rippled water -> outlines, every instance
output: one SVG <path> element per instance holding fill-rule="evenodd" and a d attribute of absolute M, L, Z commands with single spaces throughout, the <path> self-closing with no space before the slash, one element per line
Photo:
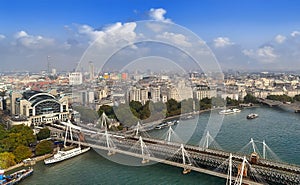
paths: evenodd
<path fill-rule="evenodd" d="M 141 167 L 134 167 L 117 164 L 106 159 L 99 155 L 93 151 L 66 161 L 46 167 L 43 163 L 39 163 L 34 167 L 35 171 L 33 175 L 22 182 L 25 185 L 30 184 L 43 185 L 47 184 L 51 185 L 68 184 L 72 185 L 75 184 L 79 185 L 90 184 L 205 184 L 209 185 L 218 184 L 224 184 L 225 180 L 194 172 L 187 175 L 182 175 L 182 169 L 161 164 Z M 220 131 L 215 139 L 224 150 L 228 151 L 237 152 L 250 141 L 250 138 L 261 141 L 265 140 L 267 144 L 278 157 L 283 161 L 300 165 L 300 115 L 289 111 L 275 108 L 259 107 L 257 108 L 243 109 L 241 113 L 225 116 Z M 193 120 L 182 121 L 176 130 L 179 131 L 178 136 L 182 138 L 189 132 L 189 129 L 196 128 L 194 133 L 188 143 L 197 145 L 203 135 L 205 127 L 209 117 L 210 113 L 202 113 L 199 117 L 198 123 Z M 251 120 L 247 120 L 246 116 L 253 112 L 259 114 L 258 118 Z M 157 130 L 151 133 L 152 135 L 163 136 L 167 129 Z M 262 146 L 258 144 L 258 149 L 262 150 Z M 271 153 L 267 153 L 267 157 L 272 157 Z"/>

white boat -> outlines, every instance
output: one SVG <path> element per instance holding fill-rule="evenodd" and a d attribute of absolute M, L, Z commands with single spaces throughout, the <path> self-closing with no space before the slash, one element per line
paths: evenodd
<path fill-rule="evenodd" d="M 80 142 L 80 138 L 78 147 L 67 150 L 63 150 L 63 151 L 60 150 L 52 157 L 44 160 L 45 165 L 46 164 L 51 164 L 65 160 L 79 155 L 84 153 L 90 150 L 90 147 L 85 148 L 81 148 Z M 67 142 L 68 135 L 70 135 L 71 138 L 70 138 L 73 142 L 72 127 L 76 127 L 70 122 L 71 121 L 64 123 L 66 125 L 64 143 L 64 147 L 67 148 L 66 144 Z"/>
<path fill-rule="evenodd" d="M 44 160 L 44 163 L 47 164 L 51 164 L 65 160 L 79 155 L 86 152 L 90 150 L 90 147 L 82 149 L 80 146 L 66 151 L 59 151 L 52 157 Z"/>
<path fill-rule="evenodd" d="M 241 110 L 239 109 L 234 108 L 232 109 L 226 109 L 219 112 L 219 114 L 225 115 L 230 114 L 232 114 L 241 112 Z"/>
<path fill-rule="evenodd" d="M 248 115 L 247 114 L 247 119 L 253 119 L 258 117 L 258 114 L 252 113 Z"/>

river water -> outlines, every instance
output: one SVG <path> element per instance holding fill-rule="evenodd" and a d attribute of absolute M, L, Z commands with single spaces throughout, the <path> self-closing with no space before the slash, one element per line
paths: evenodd
<path fill-rule="evenodd" d="M 103 157 L 96 152 L 92 150 L 87 153 L 66 161 L 50 166 L 46 166 L 40 161 L 34 168 L 35 170 L 33 175 L 24 180 L 21 184 L 26 185 L 62 185 L 67 184 L 71 185 L 100 184 L 181 184 L 200 184 L 202 185 L 225 184 L 225 180 L 195 172 L 185 175 L 182 174 L 182 169 L 161 164 L 157 164 L 141 167 L 137 167 L 122 165 L 112 162 Z M 223 124 L 218 134 L 215 139 L 222 149 L 226 151 L 237 152 L 242 152 L 252 149 L 249 147 L 242 149 L 252 138 L 258 141 L 265 141 L 272 151 L 267 151 L 267 157 L 274 159 L 277 158 L 285 162 L 300 165 L 300 115 L 290 111 L 277 108 L 259 107 L 253 108 L 243 109 L 240 113 L 224 116 Z M 190 134 L 189 130 L 196 129 L 189 141 L 189 144 L 197 145 L 204 134 L 205 127 L 211 113 L 207 112 L 200 115 L 198 121 L 192 120 L 180 121 L 180 124 L 173 127 L 177 133 L 178 137 L 183 138 Z M 168 128 L 153 131 L 149 134 L 158 137 L 163 137 Z M 252 112 L 259 114 L 258 118 L 251 120 L 247 120 L 246 116 Z M 257 142 L 257 148 L 262 152 L 262 145 Z"/>

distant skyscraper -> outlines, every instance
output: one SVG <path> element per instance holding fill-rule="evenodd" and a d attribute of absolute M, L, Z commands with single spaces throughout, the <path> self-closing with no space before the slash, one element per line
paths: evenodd
<path fill-rule="evenodd" d="M 90 80 L 94 80 L 94 65 L 92 61 L 90 61 L 89 64 L 89 70 Z"/>
<path fill-rule="evenodd" d="M 56 69 L 54 68 L 52 68 L 52 75 L 56 75 Z"/>

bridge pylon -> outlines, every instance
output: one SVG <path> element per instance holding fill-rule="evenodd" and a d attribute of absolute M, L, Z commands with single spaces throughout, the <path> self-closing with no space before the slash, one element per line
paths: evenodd
<path fill-rule="evenodd" d="M 106 143 L 108 150 L 108 151 L 107 155 L 110 156 L 115 154 L 115 151 L 111 150 L 112 148 L 116 148 L 115 144 L 113 142 L 109 136 L 107 129 L 105 130 L 105 134 L 104 134 L 106 139 Z"/>
<path fill-rule="evenodd" d="M 188 154 L 183 145 L 182 143 L 180 149 L 181 151 L 183 164 L 186 165 L 187 165 L 191 166 L 192 164 Z M 190 172 L 191 170 L 192 169 L 185 168 L 184 167 L 183 174 L 186 174 Z M 188 164 L 186 164 L 187 160 L 186 162 L 186 158 L 188 160 Z"/>
<path fill-rule="evenodd" d="M 100 128 L 103 129 L 107 129 L 108 127 L 108 123 L 109 119 L 105 113 L 104 111 L 98 120 L 97 123 L 98 124 L 100 124 Z"/>
<path fill-rule="evenodd" d="M 139 121 L 138 122 L 135 129 L 136 133 L 135 131 L 135 136 L 138 136 L 141 128 L 141 125 Z"/>
<path fill-rule="evenodd" d="M 232 185 L 232 154 L 231 152 L 229 158 L 228 173 L 226 183 L 226 185 Z"/>
<path fill-rule="evenodd" d="M 70 138 L 73 142 L 73 137 L 72 128 L 68 123 L 65 128 L 65 132 L 64 145 L 65 149 L 67 146 L 66 146 L 68 135 L 69 133 L 70 137 Z"/>
<path fill-rule="evenodd" d="M 146 159 L 145 156 L 151 157 L 150 156 L 150 154 L 147 148 L 147 147 L 143 141 L 141 135 L 139 138 L 139 141 L 141 149 L 141 153 L 143 157 L 142 162 L 142 164 L 148 163 L 149 161 L 149 159 Z"/>
<path fill-rule="evenodd" d="M 208 149 L 210 147 L 214 149 L 221 150 L 223 149 L 221 147 L 210 134 L 209 131 L 207 131 L 205 136 L 201 139 L 199 143 L 199 147 L 204 150 Z"/>

